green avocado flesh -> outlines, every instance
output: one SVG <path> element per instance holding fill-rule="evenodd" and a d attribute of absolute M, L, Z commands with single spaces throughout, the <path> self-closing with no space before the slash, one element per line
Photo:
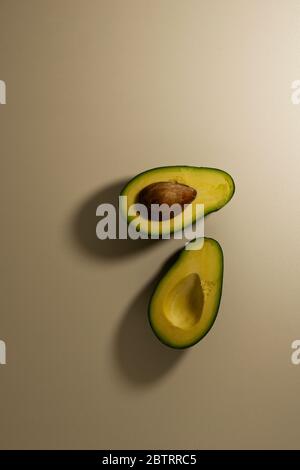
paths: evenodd
<path fill-rule="evenodd" d="M 149 309 L 149 320 L 152 328 L 157 337 L 165 344 L 177 349 L 186 348 L 192 346 L 205 336 L 212 326 L 217 316 L 222 291 L 223 271 L 223 252 L 218 242 L 211 238 L 197 239 L 197 243 L 202 243 L 202 248 L 195 250 L 182 250 L 177 260 L 157 285 L 150 302 Z"/>
<path fill-rule="evenodd" d="M 182 166 L 167 166 L 148 170 L 138 175 L 128 182 L 122 191 L 120 196 L 127 196 L 127 205 L 121 201 L 121 211 L 123 215 L 128 221 L 128 223 L 136 223 L 142 233 L 160 235 L 167 233 L 173 233 L 195 222 L 198 218 L 202 217 L 203 213 L 198 211 L 199 204 L 204 204 L 204 215 L 218 210 L 225 206 L 232 197 L 235 189 L 234 182 L 231 176 L 222 170 L 204 167 Z M 128 208 L 134 204 L 138 203 L 142 190 L 156 183 L 168 183 L 177 184 L 182 188 L 187 186 L 193 189 L 196 195 L 192 201 L 178 214 L 167 220 L 152 220 L 150 224 L 149 215 L 145 216 L 137 213 L 128 215 Z"/>

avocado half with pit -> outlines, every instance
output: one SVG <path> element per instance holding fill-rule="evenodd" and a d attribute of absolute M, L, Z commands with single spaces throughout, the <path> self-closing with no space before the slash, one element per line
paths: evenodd
<path fill-rule="evenodd" d="M 135 224 L 139 227 L 139 231 L 154 236 L 167 233 L 171 234 L 195 222 L 198 218 L 220 209 L 227 204 L 234 194 L 235 186 L 232 177 L 224 171 L 212 168 L 188 166 L 167 166 L 148 170 L 138 175 L 128 182 L 121 192 L 121 196 L 128 196 L 120 199 L 121 212 L 128 222 Z M 181 209 L 166 217 L 162 214 L 159 219 L 151 218 L 151 208 L 154 204 L 171 206 L 175 204 Z M 147 208 L 146 212 L 134 211 L 130 213 L 128 209 L 135 204 L 141 204 Z M 200 204 L 204 205 L 204 212 L 198 210 Z"/>
<path fill-rule="evenodd" d="M 216 240 L 209 238 L 196 240 L 203 245 L 199 250 L 191 250 L 183 249 L 173 265 L 160 281 L 153 294 L 149 306 L 149 320 L 152 328 L 157 337 L 165 344 L 176 349 L 181 349 L 189 347 L 201 340 L 208 332 L 215 321 L 218 311 L 222 292 L 223 270 L 223 253 L 220 245 Z"/>

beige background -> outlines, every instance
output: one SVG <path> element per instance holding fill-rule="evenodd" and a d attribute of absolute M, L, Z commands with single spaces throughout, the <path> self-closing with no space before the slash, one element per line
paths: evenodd
<path fill-rule="evenodd" d="M 0 367 L 0 448 L 201 448 L 299 448 L 300 366 L 291 365 L 291 342 L 300 337 L 299 278 L 299 210 L 300 106 L 291 105 L 291 81 L 300 78 L 300 2 L 292 0 L 212 0 L 0 0 L 0 78 L 7 82 L 7 105 L 0 107 L 1 185 L 1 265 L 0 338 L 6 340 L 8 365 Z M 123 181 L 144 169 L 169 164 L 209 165 L 230 171 L 236 182 L 237 191 L 229 206 L 206 220 L 206 234 L 215 237 L 223 247 L 225 258 L 224 292 L 217 322 L 207 338 L 187 352 L 177 352 L 160 345 L 147 326 L 146 309 L 152 284 L 163 263 L 182 243 L 172 241 L 146 245 L 95 240 L 95 208 L 101 201 L 111 202 Z"/>

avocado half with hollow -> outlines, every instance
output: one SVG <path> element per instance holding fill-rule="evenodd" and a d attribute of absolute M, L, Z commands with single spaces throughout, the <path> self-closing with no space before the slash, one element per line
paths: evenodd
<path fill-rule="evenodd" d="M 190 347 L 199 341 L 208 333 L 216 318 L 221 298 L 223 275 L 223 252 L 218 242 L 210 238 L 198 239 L 199 243 L 203 243 L 202 248 L 195 250 L 183 249 L 178 258 L 156 287 L 149 304 L 149 321 L 154 332 L 161 341 L 167 345 L 178 349 Z"/>
<path fill-rule="evenodd" d="M 198 218 L 220 209 L 232 198 L 235 188 L 233 179 L 229 174 L 221 170 L 212 168 L 187 166 L 167 166 L 148 170 L 138 175 L 128 182 L 121 192 L 121 196 L 127 196 L 127 204 L 123 199 L 120 203 L 121 212 L 128 222 L 139 226 L 139 232 L 155 235 L 162 235 L 166 233 L 173 233 L 195 222 Z M 180 211 L 166 218 L 162 215 L 158 220 L 152 219 L 150 209 L 153 204 L 170 206 L 174 204 L 181 207 Z M 138 212 L 128 214 L 128 207 L 139 203 L 147 207 L 146 215 Z M 196 210 L 199 204 L 204 204 L 204 212 Z"/>

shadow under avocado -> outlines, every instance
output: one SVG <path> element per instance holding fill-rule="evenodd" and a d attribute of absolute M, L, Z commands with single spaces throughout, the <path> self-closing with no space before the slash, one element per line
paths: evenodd
<path fill-rule="evenodd" d="M 151 295 L 158 281 L 173 263 L 178 255 L 177 253 L 165 263 L 159 275 L 142 290 L 131 303 L 122 317 L 113 341 L 113 356 L 122 375 L 133 383 L 142 385 L 152 383 L 163 377 L 184 356 L 185 351 L 172 349 L 160 343 L 152 331 L 148 319 L 148 306 Z M 99 219 L 96 215 L 96 208 L 103 203 L 111 203 L 118 210 L 118 196 L 128 180 L 124 180 L 108 185 L 92 194 L 82 203 L 73 216 L 71 223 L 71 235 L 79 250 L 92 257 L 115 260 L 135 255 L 149 249 L 162 240 L 141 239 L 135 240 L 128 239 L 124 240 L 114 239 L 99 240 L 96 235 L 96 225 Z"/>
<path fill-rule="evenodd" d="M 159 280 L 174 262 L 177 257 L 179 251 L 166 262 L 161 271 L 135 298 L 127 309 L 118 326 L 113 345 L 113 354 L 122 375 L 131 382 L 140 385 L 145 385 L 157 381 L 169 372 L 186 353 L 186 350 L 176 350 L 162 344 L 154 334 L 150 326 L 148 318 L 148 304 L 154 289 Z"/>
<path fill-rule="evenodd" d="M 85 200 L 76 212 L 72 221 L 72 234 L 78 247 L 85 253 L 95 257 L 115 259 L 120 259 L 120 257 L 130 256 L 136 254 L 142 250 L 152 247 L 161 240 L 141 239 L 134 240 L 128 239 L 113 239 L 99 240 L 96 235 L 96 227 L 97 223 L 100 219 L 96 215 L 96 210 L 99 205 L 103 203 L 111 203 L 116 209 L 118 220 L 118 197 L 121 191 L 129 179 L 127 179 L 109 185 L 101 189 L 90 196 Z"/>

